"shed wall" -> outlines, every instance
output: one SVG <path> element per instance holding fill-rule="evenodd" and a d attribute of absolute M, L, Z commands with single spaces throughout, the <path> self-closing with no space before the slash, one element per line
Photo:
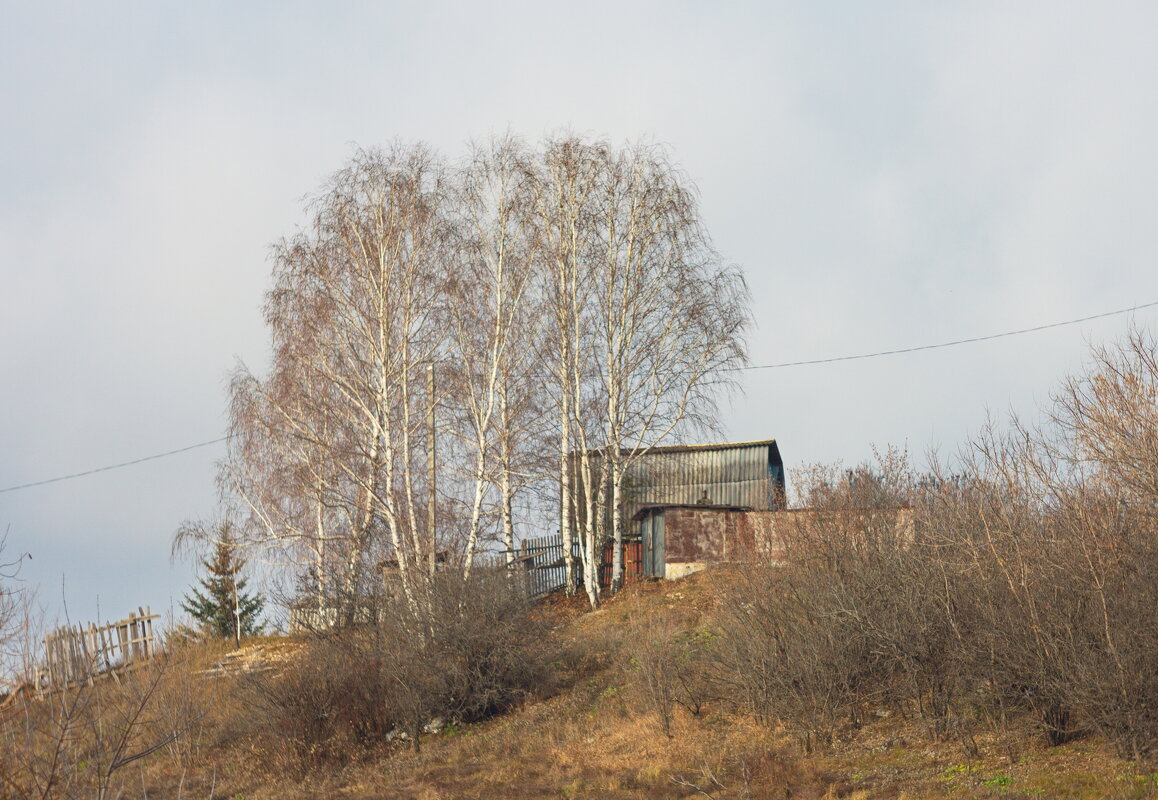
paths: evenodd
<path fill-rule="evenodd" d="M 776 562 L 789 562 L 794 544 L 820 533 L 834 533 L 853 538 L 870 527 L 880 531 L 890 531 L 902 540 L 912 537 L 913 513 L 909 508 L 831 510 L 749 511 L 716 509 L 665 508 L 655 516 L 662 515 L 664 527 L 664 561 L 669 575 L 679 572 L 670 568 L 675 564 L 699 564 L 756 560 Z"/>
<path fill-rule="evenodd" d="M 681 448 L 661 448 L 639 457 L 628 466 L 625 483 L 624 518 L 631 519 L 643 506 L 657 504 L 694 504 L 701 501 L 706 493 L 708 502 L 714 505 L 742 506 L 755 509 L 773 509 L 777 507 L 784 490 L 783 468 L 778 449 L 774 441 Z"/>

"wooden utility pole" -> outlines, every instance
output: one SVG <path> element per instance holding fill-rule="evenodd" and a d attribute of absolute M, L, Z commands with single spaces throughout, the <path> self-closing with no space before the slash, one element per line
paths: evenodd
<path fill-rule="evenodd" d="M 436 454 L 436 431 L 435 410 L 436 406 L 434 361 L 427 364 L 429 400 L 429 415 L 428 419 L 429 429 L 429 493 L 427 521 L 429 540 L 429 569 L 431 577 L 435 574 L 437 559 L 436 516 L 436 477 L 437 473 Z"/>

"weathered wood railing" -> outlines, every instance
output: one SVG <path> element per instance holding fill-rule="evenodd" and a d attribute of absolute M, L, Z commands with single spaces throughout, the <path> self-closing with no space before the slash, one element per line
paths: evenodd
<path fill-rule="evenodd" d="M 89 680 L 97 675 L 153 658 L 158 651 L 153 622 L 160 616 L 151 613 L 149 607 L 145 607 L 119 621 L 98 626 L 93 623 L 61 627 L 48 634 L 44 639 L 45 653 L 45 664 L 37 670 L 35 685 L 39 690 L 54 689 L 70 684 Z"/>
<path fill-rule="evenodd" d="M 524 539 L 515 554 L 511 567 L 524 569 L 526 575 L 528 595 L 533 598 L 541 597 L 564 587 L 567 579 L 561 535 Z M 624 542 L 624 580 L 629 583 L 642 577 L 642 552 L 640 542 Z M 599 568 L 600 586 L 605 589 L 611 586 L 613 546 L 609 543 L 604 550 Z M 572 551 L 576 565 L 581 561 L 579 542 L 572 542 Z M 581 571 L 577 566 L 575 580 L 578 586 L 582 581 Z"/>
<path fill-rule="evenodd" d="M 526 577 L 528 597 L 535 598 L 544 596 L 565 586 L 567 578 L 563 555 L 562 538 L 558 535 L 523 539 L 510 567 L 523 570 Z M 573 542 L 573 554 L 577 562 L 580 556 L 577 542 Z"/>

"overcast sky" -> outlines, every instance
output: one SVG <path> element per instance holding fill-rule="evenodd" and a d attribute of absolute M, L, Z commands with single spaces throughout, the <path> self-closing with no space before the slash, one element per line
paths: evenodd
<path fill-rule="evenodd" d="M 423 139 L 453 159 L 473 140 L 508 131 L 533 139 L 564 128 L 621 142 L 645 136 L 666 144 L 701 191 L 703 213 L 718 249 L 747 272 L 757 326 L 750 343 L 754 365 L 843 356 L 1015 330 L 1158 301 L 1158 62 L 1158 6 L 1151 3 L 548 3 L 21 3 L 0 1 L 0 489 L 181 448 L 224 434 L 224 378 L 239 358 L 260 373 L 269 355 L 260 309 L 269 278 L 268 246 L 304 220 L 300 201 L 361 146 Z M 751 371 L 725 422 L 729 439 L 777 438 L 789 468 L 806 462 L 863 461 L 874 444 L 953 450 L 992 413 L 1034 415 L 1062 376 L 1081 368 L 1089 342 L 1119 337 L 1128 319 L 1122 316 L 989 342 L 845 363 Z M 169 564 L 170 537 L 182 521 L 214 513 L 216 445 L 112 472 L 0 494 L 0 533 L 8 529 L 8 553 L 31 552 L 22 574 L 54 615 L 66 604 L 73 621 L 119 618 L 138 605 L 174 609 L 194 578 L 192 563 Z M 1134 315 L 1140 324 L 1158 326 L 1155 308 Z"/>

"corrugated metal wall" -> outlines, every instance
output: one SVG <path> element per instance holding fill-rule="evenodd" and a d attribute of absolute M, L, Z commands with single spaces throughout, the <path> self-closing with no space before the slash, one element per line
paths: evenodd
<path fill-rule="evenodd" d="M 774 442 L 757 442 L 740 445 L 700 446 L 685 448 L 665 448 L 642 456 L 629 466 L 626 482 L 625 518 L 631 519 L 641 507 L 651 504 L 697 504 L 707 495 L 707 502 L 713 505 L 743 506 L 759 510 L 774 509 L 783 490 L 782 465 Z"/>

